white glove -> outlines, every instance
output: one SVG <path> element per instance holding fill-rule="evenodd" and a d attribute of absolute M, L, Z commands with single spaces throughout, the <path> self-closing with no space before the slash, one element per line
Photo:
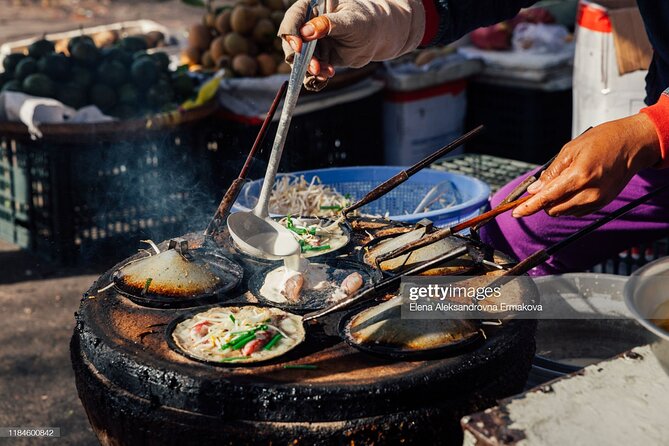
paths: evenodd
<path fill-rule="evenodd" d="M 316 47 L 315 58 L 311 63 L 305 84 L 307 88 L 316 89 L 322 88 L 329 77 L 334 75 L 334 66 L 361 67 L 372 61 L 392 59 L 416 49 L 423 37 L 425 24 L 425 14 L 421 0 L 326 0 L 326 13 L 303 24 L 310 0 L 299 0 L 288 9 L 279 28 L 278 35 L 283 38 L 283 47 L 287 62 L 292 63 L 294 53 L 301 50 L 302 40 L 308 41 L 321 38 Z"/>

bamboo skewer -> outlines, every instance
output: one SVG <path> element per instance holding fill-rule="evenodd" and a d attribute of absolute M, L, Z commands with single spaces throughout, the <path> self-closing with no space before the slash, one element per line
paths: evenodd
<path fill-rule="evenodd" d="M 395 249 L 376 258 L 376 265 L 378 266 L 383 262 L 388 260 L 418 249 L 439 241 L 451 235 L 471 227 L 483 221 L 487 221 L 527 201 L 532 196 L 526 196 L 511 202 L 500 205 L 485 213 L 453 226 L 437 230 L 415 241 Z"/>
<path fill-rule="evenodd" d="M 219 232 L 223 228 L 225 220 L 243 185 L 255 155 L 263 141 L 270 123 L 287 88 L 288 83 L 287 81 L 282 84 L 275 97 L 266 116 L 243 166 L 238 176 L 232 183 L 227 190 L 218 207 L 212 219 L 208 225 L 204 233 L 205 236 L 212 236 Z"/>

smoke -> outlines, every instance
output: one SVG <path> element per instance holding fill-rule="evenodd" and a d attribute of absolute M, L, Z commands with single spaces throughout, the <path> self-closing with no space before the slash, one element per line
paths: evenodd
<path fill-rule="evenodd" d="M 154 133 L 148 133 L 137 140 L 130 142 L 101 143 L 95 146 L 74 150 L 71 156 L 70 190 L 74 217 L 75 243 L 79 245 L 80 257 L 85 260 L 120 260 L 124 257 L 135 252 L 140 246 L 140 240 L 149 238 L 157 242 L 162 240 L 205 228 L 224 192 L 218 186 L 226 181 L 215 173 L 205 146 L 192 140 L 187 136 L 179 138 L 168 134 L 159 137 Z"/>

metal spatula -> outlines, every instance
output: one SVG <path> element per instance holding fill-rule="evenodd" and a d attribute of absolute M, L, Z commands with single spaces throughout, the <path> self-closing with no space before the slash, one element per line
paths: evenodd
<path fill-rule="evenodd" d="M 291 232 L 270 218 L 268 206 L 270 197 L 274 184 L 290 124 L 309 63 L 314 53 L 316 41 L 312 41 L 304 44 L 300 53 L 296 53 L 285 100 L 262 188 L 257 204 L 252 212 L 238 212 L 230 215 L 227 221 L 230 234 L 239 248 L 251 255 L 273 259 L 277 259 L 300 253 L 300 246 Z M 319 14 L 323 13 L 325 0 L 312 0 L 306 19 L 308 21 L 314 10 Z"/>

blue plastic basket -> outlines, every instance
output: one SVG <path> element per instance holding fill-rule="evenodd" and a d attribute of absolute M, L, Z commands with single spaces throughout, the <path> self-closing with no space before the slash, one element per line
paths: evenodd
<path fill-rule="evenodd" d="M 468 176 L 429 169 L 424 169 L 381 198 L 361 208 L 362 213 L 384 215 L 388 213 L 390 219 L 403 222 L 414 223 L 426 218 L 438 226 L 452 225 L 479 214 L 488 204 L 490 189 L 484 182 Z M 365 166 L 361 167 L 346 167 L 301 171 L 278 175 L 304 176 L 308 182 L 316 175 L 323 184 L 333 187 L 341 194 L 349 194 L 353 200 L 359 199 L 376 186 L 406 168 L 391 166 Z M 444 181 L 451 181 L 459 193 L 458 203 L 449 207 L 416 214 L 405 214 L 414 210 L 428 191 L 434 186 Z M 231 211 L 246 211 L 255 206 L 263 181 L 260 179 L 246 183 Z"/>

